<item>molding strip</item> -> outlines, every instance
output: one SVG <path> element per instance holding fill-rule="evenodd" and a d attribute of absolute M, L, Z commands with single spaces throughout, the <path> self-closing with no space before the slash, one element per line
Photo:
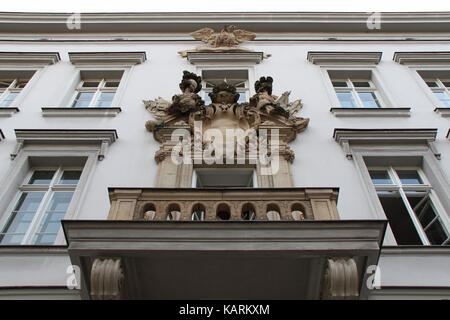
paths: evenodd
<path fill-rule="evenodd" d="M 440 52 L 395 52 L 393 58 L 394 61 L 400 64 L 407 65 L 431 65 L 450 64 L 450 51 Z"/>
<path fill-rule="evenodd" d="M 264 56 L 263 52 L 191 52 L 187 51 L 187 57 L 188 61 L 192 64 L 197 64 L 213 62 L 215 63 L 220 62 L 231 62 L 233 63 L 238 62 L 253 63 L 258 64 L 262 61 Z"/>
<path fill-rule="evenodd" d="M 81 65 L 104 64 L 108 64 L 128 66 L 144 63 L 147 60 L 145 52 L 69 52 L 69 58 L 72 64 L 79 66 Z"/>
<path fill-rule="evenodd" d="M 58 52 L 0 52 L 0 64 L 23 64 L 42 65 L 42 66 L 54 64 L 60 61 L 60 56 Z"/>
<path fill-rule="evenodd" d="M 307 60 L 312 63 L 317 65 L 336 64 L 362 65 L 375 65 L 379 63 L 382 56 L 382 52 L 339 52 L 317 51 L 309 51 L 307 55 Z"/>
<path fill-rule="evenodd" d="M 106 152 L 106 148 L 118 138 L 117 133 L 115 129 L 92 130 L 88 129 L 84 130 L 76 129 L 72 130 L 60 129 L 50 129 L 46 130 L 36 129 L 15 129 L 17 144 L 15 149 L 11 155 L 11 159 L 13 160 L 26 144 L 35 143 L 42 143 L 47 144 L 62 143 L 66 144 L 73 143 L 95 143 L 99 144 L 99 151 L 98 160 L 103 160 Z"/>

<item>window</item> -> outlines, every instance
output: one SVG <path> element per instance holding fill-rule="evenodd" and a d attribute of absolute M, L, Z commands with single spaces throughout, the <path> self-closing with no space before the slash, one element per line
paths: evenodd
<path fill-rule="evenodd" d="M 369 167 L 369 174 L 381 204 L 388 220 L 398 245 L 450 245 L 450 240 L 449 233 L 440 217 L 438 201 L 429 182 L 420 168 L 412 167 L 391 167 Z"/>
<path fill-rule="evenodd" d="M 450 108 L 450 78 L 448 79 L 432 78 L 425 78 L 424 80 L 437 99 L 441 102 L 441 106 Z"/>
<path fill-rule="evenodd" d="M 225 169 L 209 168 L 199 168 L 194 170 L 193 187 L 202 188 L 229 188 L 234 187 L 239 188 L 252 188 L 257 186 L 256 180 L 256 176 L 253 169 L 223 168 Z"/>
<path fill-rule="evenodd" d="M 120 79 L 83 79 L 80 83 L 76 90 L 76 91 L 71 107 L 74 108 L 78 108 L 95 107 L 99 108 L 106 107 L 111 107 L 116 92 L 120 82 Z"/>
<path fill-rule="evenodd" d="M 235 86 L 240 96 L 238 102 L 239 103 L 247 102 L 249 99 L 249 89 L 248 70 L 203 70 L 202 75 L 203 85 L 202 83 L 203 91 L 203 98 L 206 105 L 210 104 L 211 100 L 208 94 L 212 91 L 213 87 L 225 81 L 230 84 Z"/>
<path fill-rule="evenodd" d="M 0 79 L 0 107 L 8 107 L 12 105 L 14 101 L 20 93 L 23 88 L 25 87 L 29 80 L 30 79 Z"/>
<path fill-rule="evenodd" d="M 61 227 L 61 221 L 65 215 L 77 186 L 83 169 L 79 167 L 60 167 L 42 168 L 35 168 L 31 170 L 20 187 L 18 196 L 7 220 L 0 234 L 0 245 L 19 245 L 23 244 L 42 245 L 49 245 L 54 244 L 58 233 Z"/>
<path fill-rule="evenodd" d="M 379 95 L 375 86 L 371 80 L 364 79 L 344 78 L 331 78 L 333 86 L 335 90 L 338 99 L 340 103 L 342 108 L 381 108 L 382 106 L 380 100 Z"/>

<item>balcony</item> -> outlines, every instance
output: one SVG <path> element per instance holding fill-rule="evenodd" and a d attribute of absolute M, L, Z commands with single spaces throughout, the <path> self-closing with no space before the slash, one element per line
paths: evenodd
<path fill-rule="evenodd" d="M 377 264 L 387 222 L 376 220 L 340 220 L 336 207 L 338 190 L 333 188 L 221 189 L 114 188 L 109 189 L 111 204 L 108 220 L 96 221 L 64 220 L 63 224 L 72 263 L 81 269 L 81 294 L 83 299 L 367 299 L 367 268 Z"/>

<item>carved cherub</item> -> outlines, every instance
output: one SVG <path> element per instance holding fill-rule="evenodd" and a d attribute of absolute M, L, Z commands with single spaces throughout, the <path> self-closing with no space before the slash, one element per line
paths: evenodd
<path fill-rule="evenodd" d="M 215 33 L 213 29 L 209 28 L 203 28 L 199 30 L 195 31 L 190 34 L 194 39 L 202 41 L 211 45 L 214 47 L 232 47 L 237 45 L 247 40 L 253 40 L 256 36 L 256 34 L 252 32 L 240 29 L 235 29 L 235 26 L 231 25 L 225 25 L 223 29 L 219 33 Z"/>

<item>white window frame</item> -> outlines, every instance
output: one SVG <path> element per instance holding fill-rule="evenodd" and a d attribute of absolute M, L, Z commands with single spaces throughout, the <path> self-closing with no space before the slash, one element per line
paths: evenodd
<path fill-rule="evenodd" d="M 361 92 L 369 92 L 374 94 L 378 103 L 378 107 L 371 109 L 383 108 L 384 103 L 377 89 L 372 80 L 368 79 L 361 79 L 350 77 L 343 79 L 335 78 L 331 79 L 332 83 L 335 82 L 345 82 L 347 85 L 347 87 L 333 87 L 337 96 L 337 92 L 349 92 L 351 93 L 356 104 L 358 108 L 369 108 L 365 106 L 358 93 Z M 353 82 L 367 82 L 370 87 L 355 87 Z M 339 96 L 338 99 L 340 104 Z M 341 105 L 342 109 L 344 107 Z"/>
<path fill-rule="evenodd" d="M 1 80 L 12 80 L 12 81 L 9 87 L 0 89 L 0 90 L 4 89 L 5 91 L 4 92 L 0 94 L 0 107 L 12 107 L 15 105 L 15 101 L 16 101 L 20 94 L 25 88 L 30 80 L 31 79 L 28 79 L 26 85 L 22 88 L 15 88 L 15 85 L 16 87 L 18 81 L 23 79 L 16 78 L 14 79 L 0 79 Z M 14 100 L 7 106 L 3 106 L 2 104 L 6 99 L 10 93 L 18 93 L 18 94 Z"/>
<path fill-rule="evenodd" d="M 426 84 L 428 88 L 432 92 L 433 92 L 434 97 L 439 101 L 439 106 L 445 108 L 450 108 L 449 104 L 448 106 L 444 105 L 440 99 L 435 95 L 436 92 L 443 93 L 447 96 L 447 101 L 448 99 L 450 105 L 450 103 L 450 88 L 445 87 L 441 79 L 442 78 L 424 78 L 422 79 L 426 82 L 434 82 L 439 86 L 437 87 L 431 87 Z M 450 82 L 450 77 L 444 81 L 446 82 Z"/>
<path fill-rule="evenodd" d="M 219 167 L 215 168 L 206 168 L 206 169 L 210 169 L 212 172 L 214 169 L 221 170 L 245 170 L 252 171 L 252 182 L 253 186 L 247 188 L 258 188 L 257 173 L 257 172 L 256 168 L 248 168 L 222 167 Z M 205 169 L 204 167 L 193 168 L 192 178 L 192 182 L 191 187 L 193 188 L 197 188 L 197 170 Z"/>
<path fill-rule="evenodd" d="M 2 222 L 1 229 L 3 232 L 9 220 L 23 193 L 34 192 L 44 192 L 44 195 L 24 236 L 21 243 L 18 245 L 35 245 L 33 242 L 34 238 L 55 193 L 60 192 L 73 192 L 72 197 L 68 207 L 72 201 L 77 190 L 78 185 L 63 185 L 58 183 L 64 171 L 71 170 L 83 171 L 83 167 L 67 167 L 61 165 L 57 167 L 32 167 L 29 171 L 18 190 L 13 200 L 7 210 L 5 215 L 0 221 Z M 31 178 L 35 171 L 42 171 L 45 170 L 54 170 L 55 172 L 50 183 L 46 185 L 34 184 L 29 184 L 27 183 Z M 61 227 L 56 237 L 55 242 L 62 231 Z M 67 214 L 67 209 L 65 214 Z"/>
<path fill-rule="evenodd" d="M 120 85 L 121 79 L 107 79 L 103 78 L 101 79 L 82 79 L 75 90 L 71 100 L 70 107 L 76 109 L 81 107 L 75 107 L 74 104 L 76 103 L 78 94 L 85 92 L 90 93 L 88 92 L 93 92 L 94 94 L 89 104 L 86 108 L 110 108 L 114 107 L 114 103 L 118 89 Z M 100 96 L 104 92 L 114 92 L 114 97 L 112 101 L 110 106 L 106 107 L 97 107 L 96 105 L 98 101 Z M 97 82 L 98 80 L 99 84 L 97 87 L 83 87 L 84 82 Z M 105 83 L 109 81 L 114 82 L 119 82 L 119 85 L 116 87 L 105 87 Z"/>
<path fill-rule="evenodd" d="M 382 170 L 387 172 L 393 184 L 378 184 L 376 185 L 372 183 L 376 191 L 397 191 L 399 194 L 412 222 L 424 246 L 425 245 L 431 245 L 430 241 L 429 241 L 424 229 L 412 207 L 411 206 L 406 194 L 407 191 L 422 191 L 429 192 L 430 201 L 437 218 L 432 220 L 438 219 L 447 234 L 449 229 L 449 223 L 445 224 L 445 219 L 441 218 L 446 216 L 445 210 L 440 202 L 426 176 L 420 167 L 406 166 L 372 166 L 367 168 L 368 172 L 375 170 Z M 397 171 L 399 170 L 409 170 L 416 171 L 423 183 L 421 184 L 403 184 L 398 176 Z M 448 238 L 444 244 L 449 242 Z"/>

